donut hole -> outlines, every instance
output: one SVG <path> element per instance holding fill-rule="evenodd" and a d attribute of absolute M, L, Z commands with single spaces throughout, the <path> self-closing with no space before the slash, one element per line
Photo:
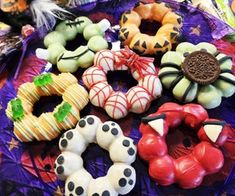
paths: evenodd
<path fill-rule="evenodd" d="M 51 95 L 53 96 L 44 96 L 40 97 L 40 99 L 34 104 L 33 108 L 33 112 L 32 112 L 34 116 L 38 117 L 43 113 L 48 112 L 52 112 L 55 108 L 55 107 L 61 103 L 62 103 L 63 100 L 61 96 Z"/>
<path fill-rule="evenodd" d="M 91 174 L 94 179 L 99 178 L 97 177 L 102 177 L 106 175 L 109 169 L 113 164 L 112 160 L 111 160 L 108 152 L 100 147 L 96 144 L 89 144 L 89 145 L 86 149 L 82 154 L 82 158 L 84 162 L 83 164 L 85 169 Z"/>
<path fill-rule="evenodd" d="M 89 41 L 85 40 L 82 34 L 77 34 L 76 38 L 73 40 L 67 41 L 66 43 L 66 47 L 65 45 L 66 50 L 70 50 L 73 51 L 77 49 L 78 47 L 84 45 L 82 46 L 86 46 L 88 42 Z"/>
<path fill-rule="evenodd" d="M 157 35 L 156 34 L 158 30 L 162 25 L 160 22 L 154 20 L 150 20 L 146 19 L 148 20 L 141 20 L 141 23 L 139 28 L 141 33 L 147 34 L 151 36 Z"/>
<path fill-rule="evenodd" d="M 182 156 L 187 155 L 191 153 L 195 145 L 199 143 L 200 142 L 198 138 L 197 137 L 196 131 L 184 125 L 180 125 L 179 127 L 172 129 L 170 129 L 166 137 L 166 141 L 168 149 L 169 155 L 176 159 Z"/>
<path fill-rule="evenodd" d="M 138 83 L 131 75 L 127 70 L 119 70 L 117 71 L 108 71 L 107 75 L 107 79 L 108 83 L 112 86 L 113 90 L 117 92 L 118 91 L 126 92 L 132 87 L 137 85 Z M 120 79 L 121 77 L 121 81 Z"/>

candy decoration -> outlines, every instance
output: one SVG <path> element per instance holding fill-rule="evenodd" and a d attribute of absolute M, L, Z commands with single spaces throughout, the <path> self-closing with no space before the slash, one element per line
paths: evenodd
<path fill-rule="evenodd" d="M 64 120 L 70 111 L 71 111 L 72 107 L 69 103 L 65 102 L 64 104 L 59 107 L 57 112 L 53 114 L 55 115 L 54 116 L 58 122 L 60 122 L 64 121 Z"/>
<path fill-rule="evenodd" d="M 77 18 L 73 21 L 64 21 L 57 25 L 55 31 L 49 33 L 44 39 L 44 44 L 47 49 L 42 49 L 40 48 L 36 50 L 36 54 L 38 58 L 44 59 L 48 61 L 53 64 L 57 64 L 57 68 L 62 72 L 68 72 L 72 73 L 76 72 L 79 67 L 87 68 L 93 64 L 94 54 L 100 50 L 108 48 L 108 44 L 104 37 L 104 33 L 110 26 L 109 20 L 105 19 L 94 25 L 89 18 L 83 16 Z M 84 38 L 88 41 L 87 46 L 80 46 L 74 51 L 69 51 L 65 49 L 66 42 L 75 39 L 78 33 L 83 35 Z"/>
<path fill-rule="evenodd" d="M 69 130 L 62 135 L 59 142 L 59 147 L 62 152 L 57 158 L 55 162 L 55 172 L 59 179 L 65 180 L 65 196 L 75 193 L 79 195 L 83 194 L 90 195 L 111 195 L 116 196 L 119 194 L 127 194 L 135 187 L 136 175 L 135 169 L 130 165 L 136 160 L 136 147 L 133 140 L 123 135 L 123 133 L 119 125 L 113 121 L 109 121 L 102 123 L 98 117 L 93 115 L 89 115 L 80 119 L 75 129 Z M 106 176 L 99 177 L 95 179 L 84 169 L 81 155 L 86 149 L 89 143 L 97 143 L 102 148 L 108 151 L 113 164 L 109 169 Z"/>
<path fill-rule="evenodd" d="M 155 68 L 153 64 L 153 58 L 141 57 L 126 47 L 118 51 L 104 50 L 100 51 L 95 55 L 94 66 L 87 69 L 82 76 L 83 82 L 86 86 L 86 87 L 90 89 L 89 96 L 92 104 L 99 107 L 104 107 L 107 113 L 111 118 L 118 119 L 125 117 L 129 111 L 136 113 L 142 113 L 148 109 L 151 101 L 157 98 L 161 95 L 162 87 L 160 81 L 157 76 Z M 131 88 L 127 93 L 119 92 L 114 92 L 112 88 L 107 81 L 106 75 L 108 71 L 115 71 L 117 70 L 129 70 L 134 78 L 138 81 L 138 85 Z"/>
<path fill-rule="evenodd" d="M 7 117 L 14 121 L 14 133 L 19 140 L 25 142 L 31 141 L 35 139 L 39 141 L 46 140 L 51 140 L 55 138 L 60 134 L 62 130 L 74 127 L 80 118 L 79 114 L 81 109 L 88 103 L 88 95 L 84 88 L 77 83 L 77 79 L 69 73 L 63 73 L 57 76 L 51 73 L 43 74 L 42 75 L 36 76 L 33 83 L 25 83 L 19 87 L 17 97 L 9 102 L 6 111 Z M 63 101 L 52 112 L 42 113 L 38 118 L 32 114 L 33 110 L 33 104 L 39 100 L 41 96 L 49 96 L 53 94 L 62 96 Z"/>
<path fill-rule="evenodd" d="M 235 92 L 235 77 L 232 71 L 232 65 L 233 65 L 231 57 L 217 51 L 217 48 L 212 44 L 203 42 L 196 45 L 187 42 L 183 42 L 177 46 L 176 51 L 170 51 L 163 55 L 161 62 L 161 68 L 159 72 L 159 77 L 164 87 L 171 90 L 175 98 L 182 102 L 191 102 L 197 98 L 197 102 L 207 109 L 217 108 L 221 103 L 223 97 L 228 97 L 232 96 Z"/>
<path fill-rule="evenodd" d="M 48 73 L 44 74 L 37 76 L 34 78 L 34 82 L 35 86 L 41 87 L 51 83 L 52 82 L 52 78 L 50 74 L 51 73 Z"/>
<path fill-rule="evenodd" d="M 24 115 L 24 111 L 22 106 L 22 102 L 19 98 L 15 98 L 17 99 L 11 100 L 10 104 L 11 104 L 12 115 L 14 116 L 12 116 L 14 121 L 22 119 Z"/>
<path fill-rule="evenodd" d="M 207 111 L 202 106 L 195 104 L 187 104 L 183 106 L 173 103 L 164 103 L 158 110 L 158 111 L 146 117 L 142 118 L 142 122 L 140 126 L 140 131 L 143 135 L 138 144 L 138 151 L 140 156 L 145 160 L 149 162 L 149 174 L 155 181 L 161 185 L 170 185 L 174 183 L 178 183 L 180 187 L 187 189 L 199 187 L 205 175 L 217 173 L 222 167 L 224 163 L 224 157 L 220 147 L 226 146 L 231 138 L 228 137 L 233 131 L 228 124 L 223 121 L 208 118 Z M 175 159 L 168 154 L 168 148 L 165 139 L 170 127 L 172 131 L 182 123 L 183 123 L 189 127 L 194 131 L 196 131 L 199 139 L 200 139 L 200 143 L 194 146 L 191 153 Z M 233 151 L 234 147 L 230 147 L 224 152 L 229 154 Z"/>
<path fill-rule="evenodd" d="M 156 54 L 165 52 L 172 49 L 172 44 L 176 42 L 177 37 L 179 36 L 180 28 L 182 24 L 182 18 L 177 14 L 171 11 L 171 9 L 167 7 L 164 3 L 155 3 L 145 4 L 139 3 L 133 10 L 125 12 L 122 16 L 120 22 L 121 27 L 119 33 L 119 38 L 124 44 L 129 46 L 132 50 L 140 54 Z M 155 36 L 151 36 L 140 32 L 139 26 L 141 25 L 141 20 L 147 20 L 160 22 L 162 25 L 158 30 Z"/>

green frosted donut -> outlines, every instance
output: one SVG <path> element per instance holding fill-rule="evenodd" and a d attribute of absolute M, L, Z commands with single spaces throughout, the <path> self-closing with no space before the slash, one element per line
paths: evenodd
<path fill-rule="evenodd" d="M 47 60 L 53 64 L 57 64 L 58 68 L 61 72 L 75 72 L 79 66 L 86 68 L 92 65 L 93 63 L 95 52 L 108 48 L 108 43 L 103 37 L 104 33 L 110 26 L 109 20 L 105 19 L 101 20 L 98 24 L 93 24 L 91 20 L 86 17 L 82 16 L 77 18 L 73 21 L 66 20 L 60 23 L 56 26 L 55 30 L 47 35 L 44 40 L 44 44 L 47 49 L 37 49 L 36 53 L 37 57 Z M 84 38 L 88 41 L 87 46 L 80 46 L 74 51 L 69 51 L 65 49 L 66 41 L 69 41 L 75 39 L 78 33 L 83 34 Z"/>
<path fill-rule="evenodd" d="M 106 40 L 102 37 L 98 35 L 91 37 L 87 44 L 89 48 L 90 49 L 95 52 L 97 52 L 103 49 L 107 49 L 108 48 L 108 44 Z"/>
<path fill-rule="evenodd" d="M 48 48 L 50 44 L 58 43 L 59 44 L 63 46 L 67 45 L 66 44 L 66 41 L 63 35 L 64 34 L 59 33 L 61 32 L 59 32 L 55 31 L 51 32 L 45 36 L 44 41 L 45 48 L 46 47 Z"/>
<path fill-rule="evenodd" d="M 98 35 L 103 36 L 104 34 L 101 29 L 99 25 L 95 24 L 91 24 L 87 26 L 86 27 L 83 32 L 83 35 L 86 40 L 88 40 L 92 37 Z"/>
<path fill-rule="evenodd" d="M 56 26 L 55 32 L 56 31 L 57 31 L 61 33 L 62 35 L 63 33 L 63 35 L 67 42 L 68 41 L 75 39 L 78 32 L 77 33 L 77 29 L 75 25 L 70 25 L 70 23 L 69 25 L 70 21 L 64 21 L 60 23 Z"/>
<path fill-rule="evenodd" d="M 78 67 L 78 65 L 76 57 L 77 53 L 74 51 L 65 51 L 61 53 L 57 60 L 57 66 L 59 71 L 62 72 L 68 72 L 73 73 L 77 71 Z"/>
<path fill-rule="evenodd" d="M 210 109 L 214 108 L 220 105 L 221 101 L 221 94 L 214 86 L 210 85 L 206 86 L 202 86 L 198 94 L 197 99 L 198 103 L 202 104 L 205 108 Z"/>
<path fill-rule="evenodd" d="M 92 22 L 89 18 L 82 16 L 75 19 L 75 20 L 77 31 L 77 32 L 81 34 L 82 33 L 83 33 L 85 27 L 91 24 L 92 24 Z"/>
<path fill-rule="evenodd" d="M 196 97 L 198 85 L 196 84 L 198 83 L 194 83 L 187 79 L 188 78 L 183 77 L 175 86 L 173 89 L 173 93 L 175 97 L 179 100 L 183 102 L 189 102 L 193 101 Z"/>
<path fill-rule="evenodd" d="M 235 76 L 233 74 L 229 73 L 222 73 L 220 77 L 213 85 L 217 88 L 222 92 L 224 97 L 228 97 L 232 96 L 235 92 Z"/>
<path fill-rule="evenodd" d="M 235 92 L 235 77 L 232 71 L 233 63 L 231 57 L 222 53 L 220 53 L 214 45 L 210 43 L 203 42 L 196 45 L 190 43 L 184 42 L 178 45 L 175 51 L 169 51 L 162 56 L 161 63 L 159 73 L 159 77 L 164 87 L 171 90 L 175 98 L 183 102 L 190 102 L 196 99 L 204 107 L 210 109 L 214 108 L 219 106 L 223 97 L 228 97 L 232 96 Z"/>
<path fill-rule="evenodd" d="M 63 45 L 60 44 L 55 42 L 55 43 L 49 45 L 48 50 L 49 54 L 48 61 L 49 61 L 53 64 L 56 64 L 57 63 L 57 59 L 60 54 L 64 51 L 65 51 L 65 47 L 64 49 Z"/>
<path fill-rule="evenodd" d="M 95 56 L 94 52 L 90 51 L 87 46 L 80 46 L 76 51 L 76 53 L 80 54 L 85 53 L 79 58 L 78 58 L 77 62 L 80 67 L 85 68 L 86 68 L 92 65 L 93 64 L 94 56 Z"/>
<path fill-rule="evenodd" d="M 161 81 L 165 87 L 165 88 L 169 89 L 170 88 L 172 83 L 179 75 L 179 70 L 175 68 L 171 67 L 165 67 L 161 69 L 160 69 L 159 73 L 159 77 L 161 80 Z"/>

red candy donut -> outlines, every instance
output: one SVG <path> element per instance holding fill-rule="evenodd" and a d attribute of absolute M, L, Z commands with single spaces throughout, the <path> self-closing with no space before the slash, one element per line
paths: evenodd
<path fill-rule="evenodd" d="M 84 83 L 89 90 L 89 98 L 92 104 L 99 107 L 103 107 L 106 111 L 109 116 L 114 119 L 119 119 L 125 117 L 129 112 L 138 113 L 142 113 L 148 109 L 150 105 L 151 101 L 157 98 L 161 95 L 162 87 L 155 68 L 153 62 L 153 58 L 141 57 L 126 47 L 127 48 L 122 49 L 119 51 L 103 50 L 95 54 L 94 66 L 87 69 L 84 73 L 82 77 Z M 116 71 L 118 70 L 129 70 L 133 77 L 138 83 L 138 85 L 131 88 L 126 93 L 119 91 L 116 93 L 108 83 L 106 75 L 108 71 Z"/>
<path fill-rule="evenodd" d="M 233 131 L 231 127 L 223 121 L 216 119 L 211 119 L 209 118 L 206 110 L 201 106 L 197 104 L 187 104 L 183 106 L 173 103 L 166 103 L 159 108 L 157 112 L 143 118 L 140 127 L 140 131 L 143 135 L 138 144 L 138 153 L 143 159 L 149 162 L 149 174 L 155 181 L 161 185 L 169 185 L 173 183 L 178 183 L 183 188 L 194 188 L 200 185 L 205 175 L 216 173 L 222 168 L 224 161 L 224 156 L 219 147 L 224 147 L 228 146 L 228 136 L 231 136 Z M 200 141 L 193 149 L 191 153 L 175 159 L 168 154 L 168 149 L 165 138 L 170 128 L 171 131 L 182 123 L 197 132 L 198 137 Z M 232 154 L 232 150 L 234 149 L 234 145 L 227 148 L 228 154 Z"/>

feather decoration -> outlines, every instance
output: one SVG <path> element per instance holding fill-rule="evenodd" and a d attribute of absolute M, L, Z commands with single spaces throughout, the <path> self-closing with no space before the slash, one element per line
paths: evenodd
<path fill-rule="evenodd" d="M 32 13 L 33 17 L 37 27 L 45 26 L 46 29 L 51 29 L 56 23 L 56 18 L 58 18 L 62 20 L 65 19 L 66 15 L 70 15 L 71 13 L 55 4 L 53 1 L 49 0 L 33 0 L 30 5 L 30 9 Z"/>

